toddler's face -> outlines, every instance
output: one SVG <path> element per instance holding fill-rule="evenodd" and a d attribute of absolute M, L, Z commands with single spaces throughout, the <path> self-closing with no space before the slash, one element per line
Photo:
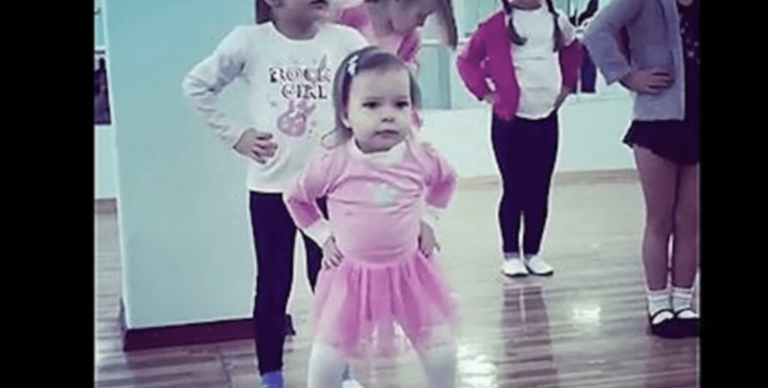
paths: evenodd
<path fill-rule="evenodd" d="M 351 83 L 347 107 L 343 120 L 344 124 L 352 129 L 354 139 L 364 152 L 375 152 L 388 150 L 402 141 L 412 129 L 413 108 L 410 93 L 411 89 L 409 73 L 406 68 L 392 68 L 392 69 L 364 71 L 355 76 Z"/>

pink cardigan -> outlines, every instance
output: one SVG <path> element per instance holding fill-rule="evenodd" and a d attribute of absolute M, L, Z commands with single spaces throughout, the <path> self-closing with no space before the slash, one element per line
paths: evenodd
<path fill-rule="evenodd" d="M 492 80 L 495 87 L 497 99 L 493 107 L 494 113 L 504 120 L 512 120 L 515 116 L 519 107 L 520 93 L 520 87 L 514 70 L 511 43 L 506 24 L 504 11 L 500 11 L 481 23 L 478 29 L 473 35 L 465 48 L 457 58 L 457 69 L 467 88 L 476 98 L 481 99 L 490 92 L 487 82 L 488 77 Z M 560 50 L 559 59 L 562 75 L 563 85 L 575 89 L 578 81 L 583 55 L 583 51 L 579 42 L 575 40 L 572 44 Z"/>

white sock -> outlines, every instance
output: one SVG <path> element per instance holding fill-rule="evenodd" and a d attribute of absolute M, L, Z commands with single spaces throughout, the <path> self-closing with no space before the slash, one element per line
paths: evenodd
<path fill-rule="evenodd" d="M 425 351 L 420 356 L 426 375 L 428 388 L 456 388 L 457 366 L 457 347 L 455 343 L 450 343 L 432 348 Z"/>
<path fill-rule="evenodd" d="M 504 259 L 507 260 L 516 259 L 520 259 L 521 257 L 520 253 L 516 252 L 505 252 L 504 255 Z"/>
<path fill-rule="evenodd" d="M 670 298 L 670 291 L 668 287 L 660 290 L 647 290 L 648 305 L 649 313 L 652 316 L 659 311 L 667 309 L 672 309 L 672 306 Z M 652 322 L 655 325 L 667 319 L 673 318 L 671 314 L 659 314 Z"/>
<path fill-rule="evenodd" d="M 693 287 L 689 288 L 672 287 L 672 305 L 673 309 L 676 313 L 686 309 L 692 309 Z M 697 318 L 698 316 L 694 311 L 689 310 L 684 312 L 679 315 L 680 318 L 685 319 Z"/>
<path fill-rule="evenodd" d="M 340 352 L 332 347 L 321 343 L 314 342 L 310 354 L 308 370 L 308 388 L 342 388 L 342 376 L 348 364 Z"/>

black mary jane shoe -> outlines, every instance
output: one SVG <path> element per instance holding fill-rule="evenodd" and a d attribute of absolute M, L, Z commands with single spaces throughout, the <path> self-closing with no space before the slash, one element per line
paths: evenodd
<path fill-rule="evenodd" d="M 649 316 L 649 320 L 650 330 L 652 334 L 663 338 L 679 338 L 683 337 L 683 333 L 681 332 L 679 324 L 673 311 L 669 309 L 664 309 L 657 312 L 653 315 Z M 654 320 L 658 315 L 666 313 L 671 317 L 653 325 Z"/>
<path fill-rule="evenodd" d="M 682 335 L 688 337 L 698 337 L 700 332 L 699 317 L 691 318 L 681 318 L 680 316 L 682 312 L 689 311 L 694 312 L 689 308 L 678 311 L 675 315 L 675 319 L 680 330 Z"/>

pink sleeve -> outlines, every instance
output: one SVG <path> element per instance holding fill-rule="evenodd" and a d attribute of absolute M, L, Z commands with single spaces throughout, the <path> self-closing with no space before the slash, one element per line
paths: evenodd
<path fill-rule="evenodd" d="M 583 58 L 583 49 L 581 44 L 575 39 L 572 44 L 560 50 L 559 55 L 560 66 L 562 74 L 562 82 L 563 86 L 571 88 L 573 90 L 576 88 L 578 81 Z"/>
<path fill-rule="evenodd" d="M 399 56 L 402 60 L 408 64 L 418 65 L 418 55 L 421 49 L 421 39 L 420 34 L 416 31 L 414 31 L 404 37 L 399 50 Z"/>
<path fill-rule="evenodd" d="M 338 23 L 348 26 L 355 29 L 360 30 L 367 22 L 367 18 L 364 9 L 356 7 L 340 9 L 337 14 L 336 18 Z"/>
<path fill-rule="evenodd" d="M 484 62 L 487 56 L 484 37 L 486 32 L 484 27 L 488 25 L 483 23 L 472 36 L 464 49 L 457 57 L 456 64 L 459 74 L 470 93 L 478 99 L 484 98 L 489 91 L 488 85 L 486 81 L 487 70 L 485 69 Z"/>
<path fill-rule="evenodd" d="M 457 174 L 453 166 L 434 149 L 431 145 L 425 144 L 421 144 L 422 151 L 426 157 L 427 169 L 427 189 L 426 202 L 428 206 L 439 209 L 446 209 L 455 191 L 457 182 Z"/>
<path fill-rule="evenodd" d="M 327 196 L 334 172 L 333 165 L 334 153 L 325 153 L 319 157 L 313 159 L 299 176 L 283 194 L 283 199 L 291 216 L 298 227 L 303 230 L 318 243 L 322 245 L 330 234 L 330 229 L 317 204 L 317 199 Z"/>

